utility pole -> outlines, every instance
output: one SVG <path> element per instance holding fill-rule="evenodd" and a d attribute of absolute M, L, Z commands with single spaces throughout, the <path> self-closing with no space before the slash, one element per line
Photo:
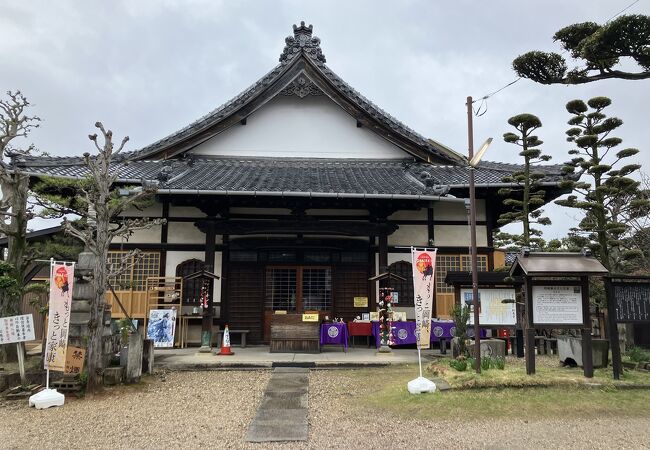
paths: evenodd
<path fill-rule="evenodd" d="M 470 216 L 470 235 L 471 257 L 472 291 L 472 301 L 474 312 L 474 328 L 476 373 L 481 374 L 480 336 L 479 313 L 478 282 L 478 271 L 476 233 L 476 206 L 475 183 L 475 167 L 468 163 L 469 175 Z M 472 160 L 474 156 L 473 131 L 472 97 L 468 95 L 466 106 L 467 106 L 468 126 L 468 161 Z"/>

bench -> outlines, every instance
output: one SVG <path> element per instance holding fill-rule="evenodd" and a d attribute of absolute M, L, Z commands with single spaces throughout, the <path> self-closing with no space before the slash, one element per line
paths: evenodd
<path fill-rule="evenodd" d="M 229 329 L 229 334 L 232 335 L 237 335 L 237 334 L 241 336 L 241 348 L 246 348 L 246 337 L 250 330 L 241 330 Z M 221 348 L 222 338 L 223 340 L 223 334 L 226 330 L 218 330 L 217 333 L 217 348 Z"/>

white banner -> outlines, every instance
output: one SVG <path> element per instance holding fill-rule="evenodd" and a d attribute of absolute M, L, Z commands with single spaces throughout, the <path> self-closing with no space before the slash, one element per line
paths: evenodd
<path fill-rule="evenodd" d="M 430 346 L 431 320 L 432 306 L 435 287 L 435 276 L 434 278 L 437 250 L 418 250 L 412 247 L 412 262 L 416 327 L 415 331 L 418 338 L 418 348 L 427 350 Z"/>
<path fill-rule="evenodd" d="M 74 267 L 75 263 L 57 262 L 52 262 L 51 267 L 48 320 L 47 337 L 44 365 L 45 369 L 64 372 L 65 366 L 71 308 L 71 300 L 74 277 Z"/>
<path fill-rule="evenodd" d="M 32 314 L 27 314 L 25 315 L 13 316 L 0 318 L 0 344 L 6 344 L 22 342 L 35 340 L 33 318 Z"/>

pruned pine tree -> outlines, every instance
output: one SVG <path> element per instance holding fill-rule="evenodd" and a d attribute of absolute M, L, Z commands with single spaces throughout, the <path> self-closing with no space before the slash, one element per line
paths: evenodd
<path fill-rule="evenodd" d="M 531 51 L 516 58 L 513 62 L 513 68 L 519 76 L 543 84 L 581 84 L 611 78 L 631 80 L 638 80 L 650 78 L 650 17 L 646 15 L 624 15 L 603 25 L 587 22 L 570 25 L 555 33 L 553 41 L 559 41 L 564 49 L 581 65 L 568 71 L 566 59 L 560 54 L 537 51 Z M 626 69 L 636 64 L 640 70 L 633 72 L 617 69 L 618 66 Z"/>
<path fill-rule="evenodd" d="M 567 103 L 566 108 L 572 116 L 568 122 L 571 127 L 567 132 L 567 140 L 576 146 L 568 153 L 574 157 L 564 166 L 567 173 L 578 173 L 582 175 L 580 180 L 566 179 L 561 186 L 573 189 L 575 193 L 565 199 L 557 200 L 556 204 L 582 210 L 585 214 L 579 225 L 579 231 L 590 240 L 589 246 L 605 267 L 612 272 L 619 272 L 625 268 L 628 262 L 640 256 L 638 250 L 625 245 L 625 239 L 630 235 L 630 219 L 647 214 L 650 204 L 647 195 L 643 195 L 639 187 L 641 183 L 630 177 L 639 171 L 641 165 L 627 162 L 640 151 L 634 148 L 615 150 L 623 141 L 619 138 L 611 136 L 612 132 L 623 124 L 622 120 L 615 117 L 607 117 L 603 111 L 611 104 L 611 99 L 604 97 L 595 97 L 588 101 L 574 100 Z"/>
<path fill-rule="evenodd" d="M 119 176 L 119 172 L 114 165 L 116 159 L 128 141 L 128 137 L 124 138 L 118 148 L 114 147 L 112 130 L 108 130 L 98 121 L 95 125 L 101 132 L 101 138 L 96 134 L 88 135 L 98 153 L 94 157 L 85 152 L 84 159 L 88 172 L 86 179 L 80 181 L 56 179 L 46 179 L 37 184 L 34 188 L 38 195 L 45 214 L 51 217 L 64 217 L 63 225 L 66 232 L 83 242 L 86 250 L 96 256 L 92 283 L 94 296 L 91 306 L 87 360 L 88 375 L 87 390 L 94 393 L 101 385 L 103 364 L 102 359 L 102 320 L 103 312 L 107 305 L 105 298 L 109 277 L 118 275 L 125 267 L 109 267 L 108 255 L 111 242 L 124 237 L 128 238 L 136 230 L 149 228 L 163 223 L 161 219 L 138 218 L 134 219 L 120 217 L 128 209 L 150 203 L 154 187 L 143 182 L 143 186 L 131 189 L 116 185 Z M 65 217 L 71 214 L 81 217 L 81 220 L 73 222 Z M 124 261 L 130 260 L 132 255 L 128 254 Z"/>
<path fill-rule="evenodd" d="M 535 170 L 534 165 L 540 162 L 551 160 L 550 156 L 544 155 L 538 147 L 544 143 L 533 133 L 542 126 L 540 119 L 532 114 L 520 114 L 510 118 L 507 122 L 516 129 L 518 133 L 508 132 L 503 135 L 504 141 L 521 147 L 519 154 L 523 159 L 523 169 L 515 172 L 511 175 L 503 178 L 504 182 L 513 184 L 515 186 L 500 189 L 498 194 L 507 197 L 503 202 L 504 204 L 510 206 L 512 210 L 501 215 L 498 220 L 498 225 L 503 225 L 516 222 L 522 222 L 523 230 L 521 235 L 511 234 L 496 235 L 498 239 L 511 241 L 511 249 L 526 247 L 531 247 L 539 248 L 543 246 L 540 229 L 532 228 L 532 224 L 547 225 L 551 223 L 550 219 L 542 215 L 543 211 L 539 208 L 545 203 L 545 193 L 539 181 L 544 178 L 544 174 Z"/>
<path fill-rule="evenodd" d="M 36 116 L 26 115 L 30 104 L 20 91 L 13 92 L 9 91 L 6 98 L 0 98 L 0 235 L 5 235 L 8 239 L 8 251 L 5 269 L 5 277 L 12 277 L 16 282 L 17 289 L 0 289 L 0 317 L 15 315 L 19 313 L 19 306 L 25 288 L 24 277 L 31 259 L 27 256 L 26 242 L 27 225 L 32 213 L 28 207 L 29 177 L 11 166 L 5 160 L 31 153 L 33 146 L 20 149 L 15 146 L 16 140 L 27 137 L 32 130 L 39 126 L 40 119 Z M 14 346 L 0 346 L 0 362 L 4 362 L 15 356 Z"/>

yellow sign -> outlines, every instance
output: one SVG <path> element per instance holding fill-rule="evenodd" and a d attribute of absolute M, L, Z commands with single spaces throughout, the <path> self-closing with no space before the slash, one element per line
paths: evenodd
<path fill-rule="evenodd" d="M 274 313 L 274 314 L 279 315 L 286 315 L 287 313 L 287 311 L 285 310 L 276 310 Z"/>
<path fill-rule="evenodd" d="M 357 308 L 367 308 L 368 306 L 368 297 L 354 297 L 354 307 Z"/>
<path fill-rule="evenodd" d="M 305 322 L 318 322 L 319 320 L 319 314 L 315 313 L 317 314 L 303 314 L 302 317 L 302 321 Z"/>

